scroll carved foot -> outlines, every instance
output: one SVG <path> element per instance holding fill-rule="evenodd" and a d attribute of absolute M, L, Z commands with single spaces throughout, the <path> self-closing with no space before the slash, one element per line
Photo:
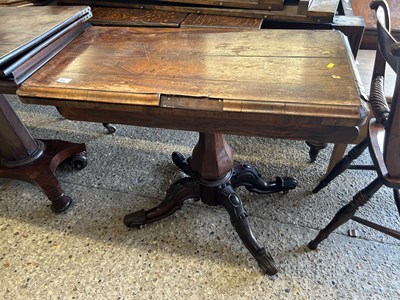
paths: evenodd
<path fill-rule="evenodd" d="M 173 152 L 172 155 L 172 159 L 175 165 L 183 172 L 187 175 L 189 176 L 193 176 L 194 174 L 194 173 L 190 165 L 190 163 L 191 157 L 187 157 L 187 158 L 179 152 Z"/>
<path fill-rule="evenodd" d="M 145 224 L 151 223 L 166 217 L 172 214 L 180 208 L 182 207 L 184 201 L 190 198 L 200 199 L 200 194 L 199 185 L 196 180 L 190 177 L 177 180 L 167 191 L 164 200 L 160 204 L 153 208 L 149 210 L 141 210 L 137 211 L 127 214 L 124 218 L 124 224 L 128 227 L 132 228 L 135 227 L 139 227 Z"/>
<path fill-rule="evenodd" d="M 241 200 L 230 185 L 224 185 L 219 188 L 218 202 L 225 207 L 230 216 L 231 222 L 245 246 L 257 261 L 262 270 L 269 275 L 273 275 L 277 273 L 278 269 L 277 265 L 268 251 L 263 247 L 259 243 L 252 233 L 248 220 L 248 216 L 244 208 Z"/>
<path fill-rule="evenodd" d="M 287 192 L 293 189 L 297 186 L 297 180 L 291 177 L 276 177 L 276 181 L 264 181 L 262 177 L 256 168 L 247 164 L 238 162 L 234 164 L 233 171 L 233 175 L 231 179 L 231 184 L 233 188 L 240 186 L 244 186 L 248 191 L 263 194 L 267 194 L 279 192 Z"/>
<path fill-rule="evenodd" d="M 241 186 L 245 186 L 248 191 L 263 194 L 268 194 L 280 192 L 287 192 L 293 189 L 297 186 L 297 180 L 291 177 L 276 177 L 276 181 L 264 181 L 261 175 L 256 168 L 250 165 L 244 163 L 236 162 L 233 167 L 233 174 L 231 180 L 231 184 L 233 188 Z M 190 165 L 191 157 L 185 158 L 181 153 L 177 152 L 173 152 L 172 157 L 173 162 L 186 174 L 193 177 L 194 173 Z"/>

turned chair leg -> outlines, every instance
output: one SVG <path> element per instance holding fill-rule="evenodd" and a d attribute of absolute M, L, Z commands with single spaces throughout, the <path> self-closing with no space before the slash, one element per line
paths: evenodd
<path fill-rule="evenodd" d="M 313 190 L 313 194 L 318 192 L 323 188 L 327 186 L 332 180 L 349 168 L 351 162 L 358 158 L 364 151 L 367 148 L 368 144 L 368 140 L 367 138 L 362 141 L 362 142 L 358 144 L 350 150 L 348 154 L 335 165 L 332 169 L 320 182 Z"/>
<path fill-rule="evenodd" d="M 309 153 L 310 163 L 314 162 L 316 159 L 320 151 L 326 148 L 328 144 L 326 143 L 317 142 L 313 141 L 306 141 L 307 146 L 309 146 Z"/>
<path fill-rule="evenodd" d="M 396 205 L 399 215 L 400 217 L 400 193 L 398 189 L 393 189 L 393 192 Z"/>
<path fill-rule="evenodd" d="M 332 232 L 352 218 L 359 207 L 365 205 L 376 192 L 381 188 L 383 184 L 379 177 L 373 181 L 365 188 L 357 193 L 353 198 L 353 200 L 339 210 L 329 224 L 323 229 L 319 233 L 315 239 L 308 243 L 308 247 L 313 250 L 315 250 L 321 242 L 327 238 Z"/>

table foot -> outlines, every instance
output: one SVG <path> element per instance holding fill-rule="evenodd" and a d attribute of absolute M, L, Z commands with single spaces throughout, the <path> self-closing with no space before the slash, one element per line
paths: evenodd
<path fill-rule="evenodd" d="M 179 209 L 180 209 L 184 201 L 191 198 L 200 199 L 200 195 L 199 186 L 195 179 L 190 177 L 186 178 L 183 178 L 175 182 L 171 186 L 167 191 L 164 200 L 160 204 L 153 208 L 149 210 L 141 210 L 137 211 L 127 214 L 124 218 L 124 223 L 126 226 L 131 228 L 136 227 L 140 227 L 143 225 L 159 220 L 168 216 L 172 214 Z"/>
<path fill-rule="evenodd" d="M 108 130 L 107 131 L 108 134 L 112 134 L 116 132 L 116 127 L 108 123 L 102 123 L 103 127 L 104 127 Z"/>
<path fill-rule="evenodd" d="M 282 192 L 286 193 L 290 190 L 294 189 L 297 185 L 297 180 L 291 177 L 276 177 L 276 181 L 264 181 L 261 175 L 256 168 L 250 165 L 243 163 L 235 162 L 233 169 L 233 174 L 231 180 L 231 184 L 233 188 L 244 186 L 248 191 L 257 193 L 262 194 L 269 194 L 273 193 Z"/>
<path fill-rule="evenodd" d="M 36 185 L 44 192 L 48 199 L 52 202 L 51 209 L 55 212 L 59 213 L 67 209 L 70 205 L 72 201 L 71 197 L 66 196 L 55 175 L 56 168 L 64 161 L 68 161 L 75 169 L 83 169 L 87 164 L 85 144 L 79 144 L 56 140 L 37 140 L 39 152 L 35 153 L 29 158 L 19 161 L 6 161 L 2 160 L 0 166 L 0 177 L 5 178 L 10 178 L 25 181 Z"/>

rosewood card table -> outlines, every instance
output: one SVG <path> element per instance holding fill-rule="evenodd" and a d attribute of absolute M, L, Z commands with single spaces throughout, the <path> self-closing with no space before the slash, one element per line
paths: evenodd
<path fill-rule="evenodd" d="M 279 269 L 268 251 L 262 247 L 252 233 L 246 212 L 234 187 L 245 186 L 248 190 L 260 193 L 271 193 L 293 189 L 297 183 L 295 179 L 281 176 L 272 181 L 264 181 L 256 169 L 248 164 L 234 162 L 232 150 L 224 139 L 223 133 L 332 142 L 345 142 L 353 140 L 358 134 L 357 126 L 363 123 L 368 113 L 361 96 L 362 92 L 346 38 L 338 31 L 303 31 L 277 30 L 238 30 L 100 27 L 92 26 L 19 87 L 17 93 L 25 103 L 57 106 L 65 117 L 74 120 L 115 123 L 198 131 L 199 139 L 189 159 L 176 152 L 172 155 L 173 160 L 188 176 L 175 182 L 169 189 L 164 200 L 153 209 L 133 212 L 125 216 L 124 221 L 127 226 L 136 227 L 159 220 L 173 213 L 189 198 L 198 199 L 209 205 L 222 205 L 228 210 L 234 227 L 245 245 L 266 273 L 275 274 Z"/>

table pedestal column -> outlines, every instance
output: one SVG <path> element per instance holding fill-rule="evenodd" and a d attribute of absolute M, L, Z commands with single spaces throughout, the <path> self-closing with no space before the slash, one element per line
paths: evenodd
<path fill-rule="evenodd" d="M 36 185 L 41 189 L 52 203 L 51 209 L 56 212 L 61 212 L 68 208 L 72 201 L 70 197 L 66 196 L 55 175 L 55 171 L 58 165 L 68 158 L 70 162 L 76 168 L 81 169 L 85 167 L 87 163 L 86 156 L 86 148 L 84 144 L 78 144 L 55 140 L 37 140 L 33 139 L 4 96 L 0 94 L 0 177 L 16 179 L 26 181 Z"/>
<path fill-rule="evenodd" d="M 157 206 L 149 210 L 141 210 L 125 215 L 124 222 L 127 227 L 138 227 L 161 219 L 170 215 L 182 206 L 184 201 L 190 198 L 200 200 L 206 204 L 214 206 L 221 205 L 228 211 L 233 226 L 244 244 L 257 261 L 264 272 L 270 275 L 277 274 L 278 268 L 272 257 L 265 248 L 261 246 L 252 233 L 246 212 L 239 196 L 235 193 L 234 188 L 242 185 L 251 191 L 267 194 L 282 191 L 287 191 L 296 187 L 297 181 L 289 177 L 278 178 L 274 181 L 267 182 L 261 179 L 261 176 L 255 168 L 249 165 L 240 163 L 234 163 L 232 157 L 232 150 L 225 140 L 223 134 L 205 133 L 200 133 L 199 140 L 192 153 L 192 157 L 186 158 L 176 151 L 172 155 L 173 161 L 181 170 L 189 176 L 178 180 L 168 189 L 165 199 Z"/>

